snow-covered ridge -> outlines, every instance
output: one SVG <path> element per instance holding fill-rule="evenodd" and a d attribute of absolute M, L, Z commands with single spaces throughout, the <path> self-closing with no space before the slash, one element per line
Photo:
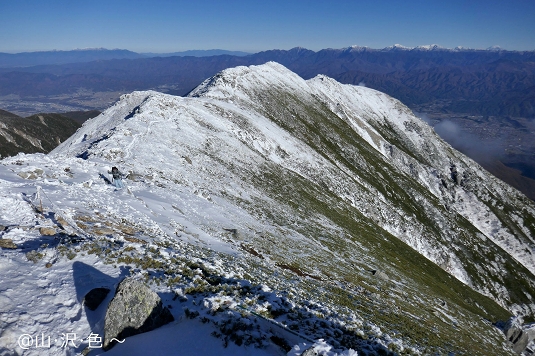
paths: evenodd
<path fill-rule="evenodd" d="M 203 82 L 185 98 L 150 91 L 129 93 L 95 119 L 89 121 L 49 155 L 24 155 L 0 161 L 1 207 L 15 207 L 20 214 L 1 213 L 0 224 L 31 227 L 27 230 L 11 228 L 1 236 L 22 245 L 41 238 L 32 223 L 35 206 L 42 202 L 47 211 L 38 224 L 53 224 L 46 216 L 64 216 L 81 236 L 94 236 L 100 244 L 123 245 L 123 260 L 109 262 L 124 268 L 129 257 L 155 258 L 166 265 L 196 256 L 196 263 L 207 263 L 221 276 L 241 285 L 248 279 L 271 285 L 271 289 L 286 290 L 309 301 L 321 300 L 347 320 L 332 318 L 338 327 L 368 328 L 361 334 L 379 345 L 406 345 L 373 324 L 392 312 L 396 323 L 433 323 L 454 344 L 448 328 L 467 330 L 484 345 L 501 345 L 494 328 L 481 321 L 498 307 L 465 286 L 470 286 L 514 313 L 534 314 L 533 293 L 535 206 L 518 192 L 494 178 L 469 159 L 450 147 L 399 101 L 369 88 L 341 84 L 323 74 L 306 81 L 276 62 L 262 65 L 227 69 Z M 207 304 L 206 318 L 216 317 L 213 306 L 235 297 L 198 295 L 186 305 L 198 311 Z M 114 192 L 104 178 L 112 165 L 125 172 L 127 190 Z M 73 302 L 64 307 L 73 324 L 86 332 L 89 328 L 77 318 L 77 304 Z M 14 287 L 3 299 L 14 311 L 19 290 Z M 267 316 L 270 309 L 257 298 L 245 300 Z M 7 269 L 25 265 L 16 251 Z M 56 288 L 69 272 L 60 276 L 46 279 Z M 58 254 L 53 248 L 39 247 L 48 259 Z M 22 281 L 24 269 L 11 273 L 13 280 Z M 313 302 L 300 310 L 318 314 Z M 107 274 L 115 277 L 123 273 L 108 266 Z M 39 314 L 33 331 L 48 319 Z M 170 279 L 169 274 L 157 270 L 156 276 Z M 100 261 L 77 256 L 100 267 Z M 187 294 L 182 283 L 176 295 Z M 38 267 L 40 276 L 47 273 L 44 265 Z M 290 324 L 312 333 L 305 325 Z M 68 269 L 68 261 L 60 260 L 62 268 Z M 379 309 L 382 316 L 374 319 L 374 311 Z M 388 329 L 392 319 L 380 325 Z M 6 338 L 16 332 L 12 325 Z M 17 325 L 32 324 L 21 320 Z"/>
<path fill-rule="evenodd" d="M 417 118 L 400 102 L 372 89 L 338 83 L 332 79 L 321 75 L 306 81 L 276 62 L 270 62 L 263 65 L 227 69 L 205 81 L 190 93 L 188 98 L 178 98 L 154 92 L 136 92 L 125 96 L 105 113 L 89 122 L 66 142 L 52 153 L 80 156 L 95 154 L 114 157 L 126 163 L 136 156 L 136 150 L 149 150 L 163 154 L 169 150 L 169 138 L 160 142 L 151 141 L 157 131 L 166 136 L 173 132 L 174 140 L 189 151 L 201 149 L 207 135 L 218 137 L 237 152 L 245 152 L 239 146 L 244 144 L 250 152 L 240 153 L 240 160 L 257 160 L 258 154 L 315 182 L 319 179 L 313 172 L 323 172 L 325 184 L 331 185 L 336 194 L 341 194 L 336 182 L 351 186 L 357 184 L 352 194 L 343 196 L 361 211 L 369 210 L 374 219 L 385 214 L 390 217 L 378 218 L 380 226 L 398 237 L 437 263 L 445 263 L 444 268 L 466 283 L 471 283 L 471 279 L 464 270 L 458 256 L 449 253 L 448 262 L 441 262 L 442 248 L 434 247 L 420 234 L 428 228 L 424 225 L 401 223 L 405 219 L 400 211 L 389 206 L 387 197 L 380 193 L 361 177 L 344 178 L 335 173 L 340 167 L 326 161 L 303 142 L 265 118 L 264 112 L 281 109 L 269 99 L 259 100 L 262 93 L 275 92 L 294 97 L 306 105 L 317 106 L 319 101 L 328 105 L 330 111 L 346 122 L 355 132 L 380 154 L 385 164 L 394 165 L 400 171 L 415 178 L 418 184 L 428 190 L 449 209 L 453 208 L 487 237 L 504 249 L 531 271 L 535 271 L 535 260 L 532 254 L 533 239 L 515 235 L 503 223 L 473 192 L 453 183 L 446 191 L 441 180 L 450 179 L 452 166 L 457 170 L 460 182 L 462 175 L 484 180 L 495 187 L 494 193 L 518 194 L 486 173 L 472 161 L 454 150 L 437 136 L 430 127 Z M 393 144 L 385 134 L 394 134 L 399 143 Z M 455 233 L 446 231 L 446 240 L 454 240 Z M 380 201 L 370 206 L 373 196 L 381 196 Z M 277 150 L 282 150 L 289 156 L 282 160 Z M 248 122 L 245 127 L 237 121 L 237 117 Z M 136 166 L 145 166 L 144 162 L 135 162 Z M 152 142 L 146 148 L 141 142 Z M 409 230 L 412 234 L 400 233 Z"/>

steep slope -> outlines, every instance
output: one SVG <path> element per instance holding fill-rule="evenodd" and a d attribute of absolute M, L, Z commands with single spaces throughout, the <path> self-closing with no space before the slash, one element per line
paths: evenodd
<path fill-rule="evenodd" d="M 65 112 L 61 114 L 61 115 L 69 118 L 75 121 L 81 125 L 86 121 L 99 115 L 100 115 L 101 112 L 97 110 L 90 110 L 88 111 L 75 111 Z"/>
<path fill-rule="evenodd" d="M 20 152 L 29 153 L 41 152 L 48 153 L 60 143 L 71 136 L 81 125 L 72 119 L 58 114 L 38 114 L 23 118 L 5 111 L 0 111 L 0 157 L 11 156 L 15 155 Z"/>
<path fill-rule="evenodd" d="M 268 351 L 275 344 L 286 350 L 297 342 L 322 338 L 339 350 L 353 348 L 364 354 L 412 353 L 417 354 L 454 353 L 476 355 L 506 355 L 512 353 L 501 333 L 491 322 L 507 319 L 512 313 L 533 317 L 535 204 L 489 174 L 472 161 L 450 147 L 399 101 L 371 89 L 342 84 L 322 75 L 306 81 L 275 62 L 263 65 L 228 69 L 205 81 L 185 98 L 153 92 L 130 93 L 99 116 L 84 123 L 83 127 L 48 155 L 22 155 L 1 161 L 1 194 L 20 214 L 5 213 L 0 224 L 32 226 L 32 211 L 27 201 L 45 212 L 38 224 L 61 222 L 66 232 L 78 237 L 43 246 L 44 239 L 35 230 L 11 229 L 1 237 L 13 239 L 19 249 L 2 253 L 10 260 L 2 283 L 23 278 L 25 267 L 19 252 L 41 253 L 40 274 L 48 261 L 53 268 L 72 268 L 78 297 L 93 286 L 114 281 L 126 272 L 147 279 L 172 307 L 176 319 L 197 318 L 216 329 L 211 335 Z M 54 314 L 40 311 L 36 317 L 17 321 L 16 300 L 28 293 L 23 286 L 10 285 L 3 304 L 14 307 L 5 313 L 10 321 L 4 341 L 24 326 L 35 331 L 59 324 L 42 316 Z M 70 317 L 70 326 L 86 333 L 100 331 L 101 320 L 84 310 L 77 312 L 78 303 L 62 303 L 62 314 Z M 112 164 L 128 173 L 127 191 L 113 192 L 102 178 Z M 76 263 L 83 263 L 103 271 L 81 281 Z M 56 286 L 64 277 L 41 276 L 28 284 Z M 240 319 L 247 313 L 258 325 L 258 330 L 248 329 L 249 321 Z M 262 318 L 281 323 L 274 327 Z"/>
<path fill-rule="evenodd" d="M 391 234 L 397 237 L 464 282 L 499 300 L 508 299 L 501 286 L 511 280 L 510 274 L 519 271 L 515 262 L 494 262 L 503 258 L 499 246 L 533 273 L 535 267 L 533 255 L 533 204 L 521 194 L 496 179 L 473 162 L 446 144 L 425 124 L 413 116 L 409 109 L 386 95 L 364 88 L 342 85 L 327 77 L 319 76 L 307 82 L 275 65 L 271 65 L 272 70 L 251 71 L 242 68 L 227 72 L 206 82 L 190 95 L 232 101 L 239 106 L 253 107 L 307 145 L 322 157 L 307 167 L 292 162 L 291 155 L 280 163 L 283 167 L 299 174 L 318 186 L 325 187 Z M 487 251 L 483 253 L 467 249 L 451 252 L 451 245 L 457 242 Z M 271 145 L 271 151 L 280 145 L 284 151 L 283 141 Z M 489 277 L 498 282 L 494 288 L 489 286 Z M 254 137 L 254 144 L 270 139 Z M 504 210 L 514 214 L 508 217 Z M 510 290 L 509 294 L 522 294 Z M 528 297 L 524 302 L 531 304 Z"/>

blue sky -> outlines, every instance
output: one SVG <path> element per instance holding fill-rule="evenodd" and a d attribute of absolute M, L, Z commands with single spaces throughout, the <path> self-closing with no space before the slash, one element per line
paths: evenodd
<path fill-rule="evenodd" d="M 176 1 L 166 0 L 90 0 L 0 0 L 0 52 L 16 52 L 42 50 L 68 50 L 78 48 L 119 48 L 142 52 L 169 52 L 193 49 L 222 49 L 254 52 L 270 49 L 288 49 L 299 46 L 315 50 L 326 48 L 339 48 L 355 45 L 382 48 L 397 43 L 407 46 L 435 44 L 450 48 L 457 46 L 485 48 L 495 45 L 512 50 L 535 50 L 535 0 L 451 0 L 447 1 L 395 0 L 330 1 L 278 0 Z"/>

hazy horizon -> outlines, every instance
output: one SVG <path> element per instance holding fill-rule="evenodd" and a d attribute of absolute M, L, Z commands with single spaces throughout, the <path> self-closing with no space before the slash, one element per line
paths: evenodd
<path fill-rule="evenodd" d="M 312 49 L 301 46 L 295 46 L 288 48 L 268 48 L 255 52 L 239 50 L 230 50 L 222 48 L 197 49 L 199 48 L 162 52 L 140 51 L 136 51 L 126 48 L 114 48 L 94 47 L 82 48 L 60 49 L 29 50 L 13 52 L 5 51 L 0 51 L 0 53 L 11 54 L 15 54 L 49 52 L 59 52 L 82 51 L 99 50 L 116 51 L 127 51 L 142 54 L 166 54 L 188 52 L 205 52 L 214 51 L 237 52 L 253 54 L 265 51 L 276 50 L 280 50 L 287 51 L 296 48 L 302 48 L 316 52 L 327 49 L 340 49 L 349 48 L 354 46 L 361 47 L 366 47 L 375 50 L 381 50 L 396 45 L 400 45 L 404 47 L 411 48 L 421 47 L 433 45 L 437 45 L 442 48 L 454 50 L 457 47 L 461 47 L 467 50 L 492 50 L 493 47 L 497 47 L 501 50 L 508 51 L 517 51 L 522 52 L 531 51 L 535 51 L 535 49 L 520 50 L 504 48 L 504 47 L 497 45 L 484 48 L 477 48 L 460 46 L 449 47 L 445 47 L 435 43 L 431 44 L 423 44 L 415 46 L 405 46 L 402 44 L 396 43 L 380 48 L 376 47 L 362 46 L 356 44 L 340 47 L 328 47 L 317 49 Z"/>
<path fill-rule="evenodd" d="M 0 52 L 11 53 L 57 50 L 70 50 L 78 48 L 125 48 L 138 53 L 150 52 L 163 53 L 220 48 L 230 51 L 240 51 L 254 53 L 271 49 L 288 49 L 300 46 L 315 51 L 325 48 L 341 48 L 353 45 L 382 48 L 398 43 L 408 47 L 436 44 L 446 48 L 461 47 L 483 49 L 497 45 L 506 50 L 535 50 L 535 20 L 535 1 L 515 0 L 508 2 L 475 0 L 469 2 L 458 0 L 448 2 L 411 0 L 402 3 L 391 0 L 370 2 L 358 1 L 340 1 L 332 2 L 296 0 L 291 2 L 275 0 L 265 4 L 240 0 L 219 1 L 209 0 L 195 2 L 159 0 L 148 2 L 137 0 L 78 2 L 63 0 L 40 1 L 29 0 L 22 2 L 3 2 L 0 6 L 3 17 L 0 27 Z"/>

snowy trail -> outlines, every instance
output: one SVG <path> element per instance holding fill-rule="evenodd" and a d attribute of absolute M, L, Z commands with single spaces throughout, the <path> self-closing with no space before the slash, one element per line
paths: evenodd
<path fill-rule="evenodd" d="M 125 149 L 127 153 L 125 159 L 126 160 L 132 158 L 132 148 L 138 139 L 142 136 L 147 136 L 150 134 L 151 130 L 151 126 L 155 123 L 161 122 L 165 120 L 155 120 L 149 122 L 145 133 L 139 133 L 134 136 L 131 142 Z"/>

